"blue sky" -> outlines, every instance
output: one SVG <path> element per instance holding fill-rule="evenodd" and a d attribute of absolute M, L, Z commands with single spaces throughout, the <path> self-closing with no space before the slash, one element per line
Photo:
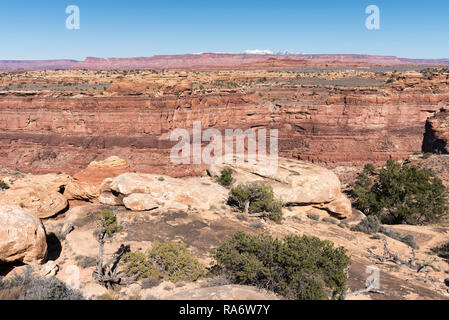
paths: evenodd
<path fill-rule="evenodd" d="M 104 57 L 128 57 L 207 52 L 230 52 L 239 53 L 249 49 L 269 49 L 275 52 L 284 50 L 307 53 L 352 53 L 390 55 L 413 58 L 449 58 L 449 0 L 408 1 L 402 0 L 320 0 L 306 1 L 276 0 L 241 0 L 175 1 L 129 0 L 125 1 L 103 0 L 60 0 L 54 1 L 0 0 L 0 28 L 1 32 L 0 59 L 83 59 L 87 56 Z M 66 30 L 65 23 L 67 16 L 65 10 L 68 5 L 78 5 L 81 13 L 81 30 Z M 365 26 L 365 8 L 372 3 L 380 8 L 380 30 L 368 30 Z"/>

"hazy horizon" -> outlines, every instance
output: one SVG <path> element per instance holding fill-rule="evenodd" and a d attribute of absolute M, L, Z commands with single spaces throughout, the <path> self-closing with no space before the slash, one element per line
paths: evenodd
<path fill-rule="evenodd" d="M 213 54 L 236 55 L 245 55 L 270 56 L 274 55 L 279 56 L 283 56 L 288 55 L 281 53 L 263 54 L 259 54 L 240 52 L 207 52 L 195 53 L 185 52 L 187 53 L 167 54 L 159 54 L 148 56 L 129 56 L 119 57 L 111 56 L 105 57 L 91 56 L 87 56 L 79 59 L 69 58 L 61 58 L 39 59 L 0 59 L 0 61 L 17 61 L 21 62 L 30 61 L 65 61 L 63 60 L 71 61 L 82 62 L 89 58 L 102 59 L 129 59 L 150 58 L 162 56 L 181 56 L 194 55 Z M 402 59 L 419 60 L 449 60 L 449 58 L 444 57 L 436 58 L 429 58 L 425 57 L 419 58 L 413 58 L 400 56 L 390 55 L 378 55 L 363 53 L 306 53 L 302 54 L 287 54 L 293 56 L 310 56 L 329 55 L 342 56 L 346 55 L 351 56 L 351 55 L 358 56 L 371 56 L 390 57 L 394 57 Z"/>

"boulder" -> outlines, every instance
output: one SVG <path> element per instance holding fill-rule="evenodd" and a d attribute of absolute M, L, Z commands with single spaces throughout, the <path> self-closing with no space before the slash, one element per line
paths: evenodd
<path fill-rule="evenodd" d="M 40 271 L 40 276 L 48 278 L 56 276 L 59 270 L 59 265 L 54 261 L 48 261 L 47 263 L 43 265 Z"/>
<path fill-rule="evenodd" d="M 323 209 L 337 215 L 338 216 L 344 218 L 346 218 L 352 215 L 353 211 L 352 210 L 352 204 L 350 200 L 343 194 L 341 194 L 336 197 L 336 199 L 330 202 L 321 204 L 319 205 L 315 205 L 315 207 Z"/>
<path fill-rule="evenodd" d="M 144 211 L 151 210 L 155 209 L 159 207 L 159 205 L 151 195 L 147 194 L 137 193 L 135 193 L 128 196 L 123 199 L 123 203 L 126 208 L 133 211 Z"/>
<path fill-rule="evenodd" d="M 50 191 L 63 193 L 65 188 L 73 179 L 71 176 L 64 174 L 54 174 L 36 175 L 28 174 L 23 178 L 15 181 L 12 187 L 15 188 L 34 186 L 40 186 Z"/>
<path fill-rule="evenodd" d="M 113 206 L 118 206 L 123 204 L 123 197 L 117 197 L 113 195 L 113 194 L 109 192 L 106 192 L 101 194 L 100 195 L 98 199 L 98 200 L 101 204 Z"/>
<path fill-rule="evenodd" d="M 93 195 L 93 198 L 98 198 L 100 191 L 100 186 L 103 181 L 107 178 L 115 177 L 121 174 L 132 171 L 128 163 L 124 160 L 116 156 L 112 156 L 102 161 L 94 161 L 89 164 L 88 167 L 75 174 L 74 177 L 78 182 L 75 186 L 75 190 L 79 195 L 80 189 L 89 195 Z M 71 187 L 70 189 L 66 191 L 72 191 Z"/>
<path fill-rule="evenodd" d="M 122 205 L 123 203 L 123 195 L 113 194 L 114 191 L 112 190 L 111 185 L 114 179 L 110 178 L 106 178 L 101 184 L 99 188 L 100 194 L 98 199 L 101 204 L 115 206 Z"/>
<path fill-rule="evenodd" d="M 352 215 L 343 221 L 353 226 L 358 224 L 367 216 L 360 211 L 354 208 L 352 210 Z"/>
<path fill-rule="evenodd" d="M 13 183 L 12 188 L 31 187 L 37 186 L 45 188 L 47 190 L 63 194 L 66 199 L 70 200 L 74 199 L 79 200 L 85 200 L 89 201 L 97 198 L 99 194 L 98 186 L 93 185 L 89 183 L 79 181 L 79 180 L 65 174 L 56 174 L 34 175 L 29 174 L 23 178 L 18 180 Z"/>
<path fill-rule="evenodd" d="M 30 186 L 18 187 L 14 186 L 13 188 L 1 192 L 0 199 L 0 205 L 15 205 L 29 210 L 40 218 L 48 218 L 54 216 L 66 208 L 68 204 L 67 199 L 60 193 L 44 187 L 45 186 L 31 185 Z"/>
<path fill-rule="evenodd" d="M 261 182 L 272 186 L 274 192 L 277 197 L 281 198 L 283 202 L 289 205 L 313 205 L 326 210 L 335 215 L 341 218 L 348 217 L 352 212 L 350 200 L 341 192 L 341 183 L 337 176 L 331 171 L 325 168 L 306 162 L 281 158 L 273 159 L 268 159 L 261 163 L 253 163 L 238 161 L 234 161 L 229 164 L 214 164 L 209 167 L 207 171 L 210 176 L 215 179 L 220 176 L 221 171 L 227 168 L 231 168 L 233 172 L 234 184 L 257 182 Z"/>
<path fill-rule="evenodd" d="M 30 264 L 34 265 L 43 263 L 47 255 L 47 247 L 45 230 L 40 220 L 31 212 L 16 206 L 0 206 L 0 262 L 7 262 L 20 261 L 26 264 Z"/>
<path fill-rule="evenodd" d="M 114 178 L 105 179 L 100 188 L 101 193 L 99 199 L 100 203 L 110 205 L 125 205 L 128 209 L 137 211 L 153 209 L 159 207 L 166 209 L 175 209 L 184 210 L 190 207 L 201 210 L 205 210 L 224 202 L 227 197 L 228 191 L 219 185 L 211 182 L 208 178 L 199 178 L 179 179 L 153 174 L 126 173 Z"/>
<path fill-rule="evenodd" d="M 87 182 L 76 180 L 78 179 L 72 179 L 65 187 L 64 195 L 68 200 L 72 200 L 72 199 L 76 200 L 91 201 L 97 199 L 99 195 L 99 190 L 98 186 Z"/>
<path fill-rule="evenodd" d="M 160 176 L 147 174 L 126 173 L 110 180 L 110 189 L 115 192 L 125 195 L 129 195 L 133 193 L 150 193 L 150 187 L 156 185 L 159 177 Z M 107 186 L 108 182 L 103 183 L 101 189 L 105 188 Z M 166 179 L 166 177 L 162 177 L 161 179 Z M 158 182 L 163 182 L 162 180 Z M 169 178 L 170 180 L 173 178 Z"/>

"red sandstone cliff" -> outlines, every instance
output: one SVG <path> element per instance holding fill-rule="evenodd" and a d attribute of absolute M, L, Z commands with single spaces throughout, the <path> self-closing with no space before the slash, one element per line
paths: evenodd
<path fill-rule="evenodd" d="M 194 121 L 200 120 L 204 128 L 279 128 L 280 155 L 317 162 L 332 164 L 362 164 L 369 161 L 384 161 L 391 157 L 398 159 L 403 158 L 414 152 L 421 151 L 426 120 L 449 102 L 449 81 L 445 74 L 426 77 L 420 73 L 395 74 L 395 79 L 388 84 L 367 87 L 330 85 L 331 78 L 340 78 L 334 81 L 346 81 L 351 74 L 326 74 L 323 79 L 298 77 L 290 72 L 231 72 L 224 73 L 174 73 L 152 75 L 151 82 L 146 75 L 140 81 L 117 76 L 107 91 L 77 92 L 57 92 L 45 90 L 38 92 L 18 91 L 0 93 L 0 165 L 34 172 L 63 171 L 73 174 L 94 160 L 101 160 L 114 154 L 126 160 L 135 170 L 156 172 L 179 176 L 198 173 L 199 168 L 192 166 L 173 166 L 169 160 L 169 152 L 174 143 L 169 140 L 170 132 L 176 128 L 192 128 Z M 350 80 L 356 83 L 369 80 L 364 73 L 359 78 Z M 195 84 L 199 76 L 202 84 Z M 200 77 L 209 77 L 207 83 Z M 218 82 L 224 79 L 233 82 Z M 71 75 L 73 80 L 79 76 Z"/>

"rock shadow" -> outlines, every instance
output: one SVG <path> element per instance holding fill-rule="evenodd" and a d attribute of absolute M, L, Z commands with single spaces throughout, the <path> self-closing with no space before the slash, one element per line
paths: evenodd
<path fill-rule="evenodd" d="M 62 246 L 60 241 L 57 236 L 53 233 L 49 233 L 46 238 L 48 251 L 47 258 L 47 260 L 52 261 L 54 261 L 58 259 L 60 255 L 62 250 Z"/>

